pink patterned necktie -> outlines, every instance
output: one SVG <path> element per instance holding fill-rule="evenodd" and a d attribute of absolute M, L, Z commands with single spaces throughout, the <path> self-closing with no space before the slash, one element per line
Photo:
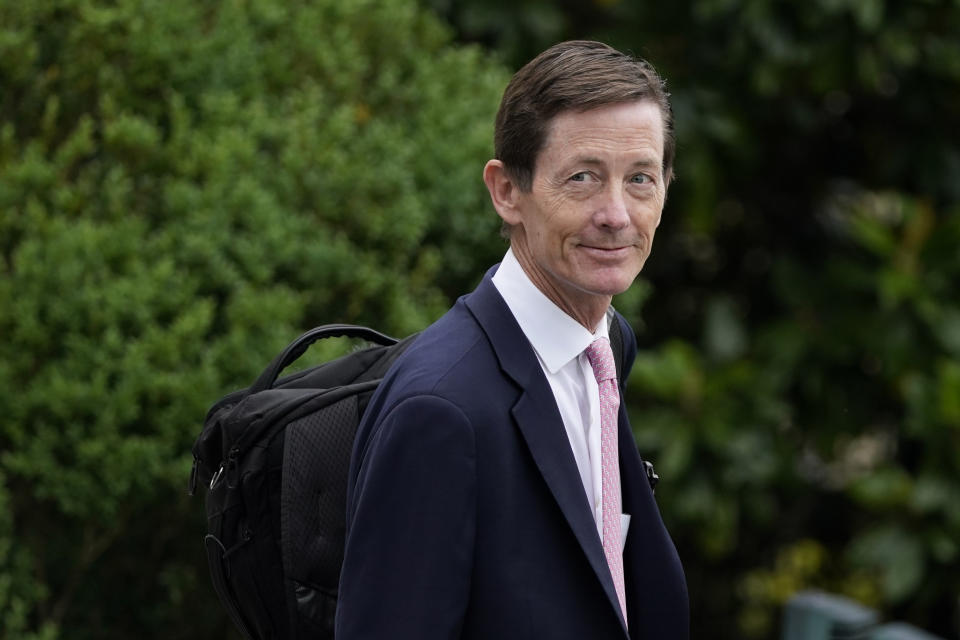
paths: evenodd
<path fill-rule="evenodd" d="M 601 428 L 602 502 L 602 536 L 603 548 L 612 577 L 623 616 L 626 622 L 625 586 L 622 561 L 621 538 L 621 494 L 618 449 L 618 411 L 620 402 L 615 363 L 608 338 L 598 338 L 585 349 L 585 353 L 593 369 L 599 388 Z"/>

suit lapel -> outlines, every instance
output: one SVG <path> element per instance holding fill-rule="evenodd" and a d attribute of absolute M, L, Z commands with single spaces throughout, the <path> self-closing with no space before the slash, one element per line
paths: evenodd
<path fill-rule="evenodd" d="M 464 301 L 488 337 L 504 372 L 524 390 L 511 411 L 538 468 L 600 582 L 617 617 L 623 622 L 615 589 L 589 505 L 553 393 L 530 345 L 509 309 L 490 279 L 496 268 L 489 271 L 475 291 Z"/>

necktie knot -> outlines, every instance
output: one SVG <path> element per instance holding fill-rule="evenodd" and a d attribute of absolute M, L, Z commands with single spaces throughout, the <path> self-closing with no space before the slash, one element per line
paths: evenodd
<path fill-rule="evenodd" d="M 590 363 L 597 381 L 599 383 L 605 380 L 616 379 L 616 367 L 610 343 L 607 338 L 598 338 L 587 347 L 584 352 Z"/>

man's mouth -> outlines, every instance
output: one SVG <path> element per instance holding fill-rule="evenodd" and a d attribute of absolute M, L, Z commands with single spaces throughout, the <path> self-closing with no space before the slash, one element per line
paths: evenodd
<path fill-rule="evenodd" d="M 602 245 L 595 245 L 581 244 L 580 247 L 588 253 L 597 257 L 608 258 L 618 258 L 626 255 L 633 249 L 633 245 L 618 245 L 614 246 Z"/>

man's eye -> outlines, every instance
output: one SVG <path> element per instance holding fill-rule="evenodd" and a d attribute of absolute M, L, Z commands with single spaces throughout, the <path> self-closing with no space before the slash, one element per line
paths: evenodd
<path fill-rule="evenodd" d="M 578 172 L 570 177 L 570 180 L 576 182 L 585 182 L 588 177 L 588 172 Z"/>
<path fill-rule="evenodd" d="M 637 184 L 644 184 L 651 181 L 648 175 L 640 173 L 635 175 L 631 178 L 631 182 Z"/>

